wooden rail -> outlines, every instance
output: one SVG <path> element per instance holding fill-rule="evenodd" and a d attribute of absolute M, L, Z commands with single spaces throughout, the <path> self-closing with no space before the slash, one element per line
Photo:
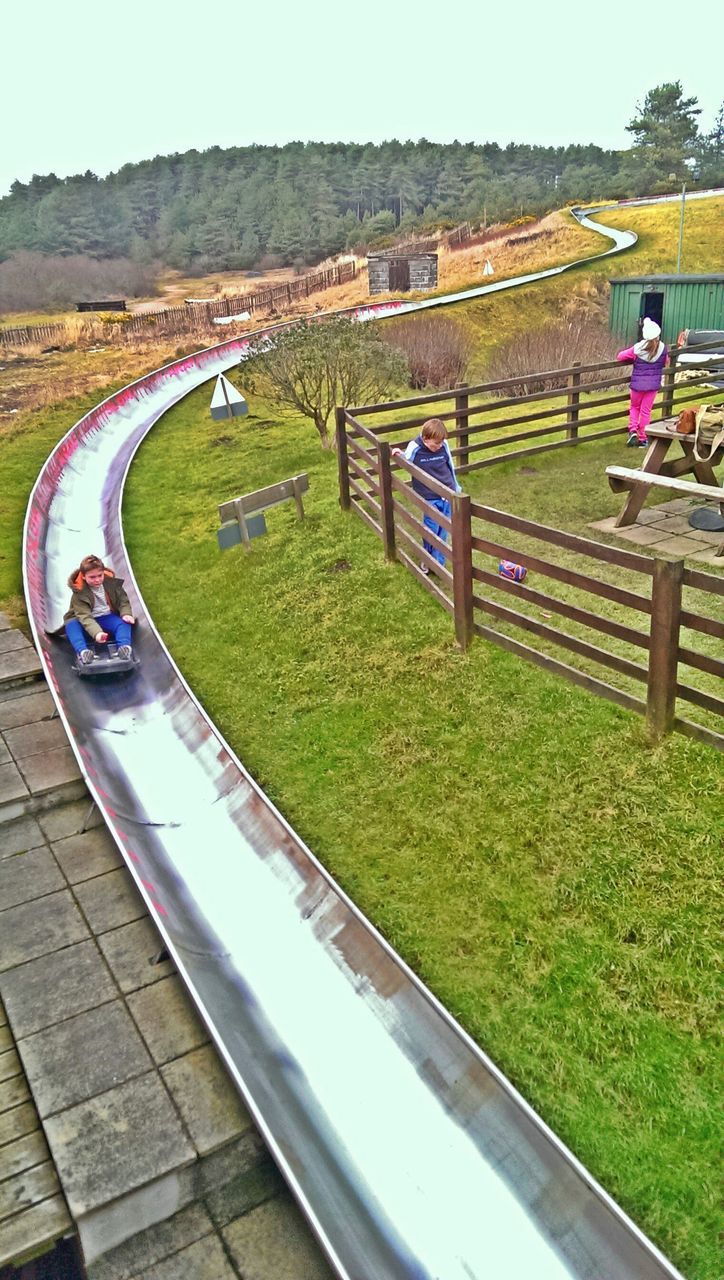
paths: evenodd
<path fill-rule="evenodd" d="M 724 579 L 669 561 L 614 547 L 472 501 L 466 494 L 455 494 L 400 457 L 392 457 L 390 442 L 382 433 L 397 437 L 401 424 L 369 425 L 357 409 L 337 408 L 336 421 L 340 503 L 344 510 L 354 510 L 382 541 L 386 559 L 401 561 L 453 617 L 457 642 L 466 650 L 476 634 L 598 695 L 645 716 L 650 737 L 655 740 L 674 729 L 724 750 L 724 733 L 718 731 L 724 700 L 693 682 L 698 671 L 717 678 L 724 676 L 724 661 L 697 646 L 697 637 L 724 638 L 724 624 L 710 613 L 724 592 Z M 473 388 L 456 388 L 438 399 L 456 405 L 451 414 L 460 424 L 460 432 L 471 433 L 469 397 Z M 415 476 L 451 502 L 452 518 L 446 520 L 410 487 Z M 513 582 L 497 575 L 500 558 L 522 563 L 545 583 Z M 703 709 L 717 728 L 691 721 L 676 713 L 679 701 Z M 426 511 L 443 527 L 449 541 L 438 538 L 422 525 Z M 444 567 L 422 550 L 422 538 L 447 557 Z M 569 420 L 571 397 L 579 394 L 577 381 L 570 381 L 566 394 Z M 539 640 L 542 648 L 519 640 L 511 630 Z M 603 609 L 590 608 L 590 597 L 606 602 Z M 546 581 L 559 585 L 560 595 L 544 588 Z M 550 650 L 563 649 L 569 660 L 563 661 Z M 547 620 L 553 617 L 570 625 L 565 629 Z M 569 422 L 572 430 L 581 427 L 581 416 Z M 386 415 L 396 406 L 375 406 Z M 682 680 L 681 666 L 695 674 Z M 682 629 L 694 634 L 682 643 Z M 608 673 L 605 680 L 596 671 L 602 667 Z M 419 401 L 397 403 L 403 409 Z"/>
<path fill-rule="evenodd" d="M 452 452 L 460 475 L 504 462 L 519 460 L 561 448 L 569 448 L 620 434 L 628 422 L 628 366 L 613 359 L 586 365 L 579 364 L 475 385 L 460 385 L 449 390 L 388 402 L 348 408 L 356 421 L 365 420 L 367 429 L 375 436 L 397 444 L 416 432 L 430 416 L 438 417 L 447 424 Z M 673 349 L 656 408 L 662 420 L 688 404 L 719 398 L 707 390 L 711 375 L 694 371 L 696 366 L 686 366 L 694 375 L 685 382 L 675 382 L 680 352 Z M 705 344 L 688 350 L 701 354 L 711 354 L 712 367 L 724 364 L 713 352 L 717 344 Z M 545 384 L 542 390 L 530 392 L 524 389 L 532 382 Z M 402 409 L 418 409 L 416 416 L 402 416 Z M 507 415 L 500 412 L 508 408 L 516 411 Z"/>

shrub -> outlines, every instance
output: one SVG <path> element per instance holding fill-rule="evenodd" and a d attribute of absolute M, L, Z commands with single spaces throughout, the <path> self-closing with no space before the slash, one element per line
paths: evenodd
<path fill-rule="evenodd" d="M 587 318 L 582 320 L 560 321 L 538 329 L 526 331 L 500 345 L 493 354 L 485 375 L 488 382 L 519 377 L 519 384 L 514 388 L 506 388 L 498 393 L 502 396 L 523 395 L 566 386 L 566 377 L 543 380 L 535 375 L 543 371 L 569 368 L 573 363 L 590 364 L 613 359 L 619 346 L 616 339 L 602 324 Z M 581 374 L 581 385 L 601 380 L 601 373 Z"/>
<path fill-rule="evenodd" d="M 433 316 L 428 314 L 407 320 L 403 319 L 387 323 L 382 329 L 383 338 L 407 359 L 409 371 L 409 384 L 414 390 L 426 387 L 446 388 L 464 380 L 468 364 L 473 352 L 472 338 L 459 322 L 448 316 Z"/>

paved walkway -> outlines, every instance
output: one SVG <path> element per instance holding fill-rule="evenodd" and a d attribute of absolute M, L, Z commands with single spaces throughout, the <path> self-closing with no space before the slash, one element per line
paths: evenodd
<path fill-rule="evenodd" d="M 331 1280 L 331 1274 L 228 1077 L 169 960 L 160 954 L 161 942 L 132 879 L 88 795 L 29 642 L 0 616 L 0 1129 L 0 1267 L 45 1253 L 58 1239 L 79 1232 L 90 1280 Z"/>
<path fill-rule="evenodd" d="M 721 532 L 713 533 L 692 528 L 688 522 L 688 516 L 693 509 L 703 505 L 699 499 L 680 498 L 642 509 L 633 525 L 616 529 L 614 516 L 589 524 L 590 529 L 606 532 L 634 546 L 645 546 L 655 552 L 664 552 L 671 556 L 722 566 L 724 562 L 715 556 L 724 536 Z"/>

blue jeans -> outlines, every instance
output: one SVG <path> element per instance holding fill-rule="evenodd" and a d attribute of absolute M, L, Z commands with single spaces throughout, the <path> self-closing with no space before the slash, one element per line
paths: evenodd
<path fill-rule="evenodd" d="M 426 512 L 423 519 L 423 525 L 444 542 L 447 542 L 447 531 L 430 516 Z M 429 505 L 433 507 L 449 520 L 451 513 L 451 503 L 446 499 L 439 497 L 432 500 L 428 499 Z M 428 542 L 423 539 L 423 547 L 440 565 L 445 565 L 446 559 L 442 552 Z"/>
<path fill-rule="evenodd" d="M 132 631 L 131 624 L 124 622 L 120 616 L 112 613 L 98 617 L 96 620 L 102 630 L 110 634 L 118 646 L 132 643 Z M 65 624 L 65 632 L 76 653 L 93 646 L 93 642 L 79 621 L 74 617 Z"/>

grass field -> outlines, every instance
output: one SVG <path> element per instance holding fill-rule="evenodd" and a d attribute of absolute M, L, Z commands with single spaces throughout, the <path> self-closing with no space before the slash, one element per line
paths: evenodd
<path fill-rule="evenodd" d="M 209 420 L 203 388 L 154 429 L 131 472 L 124 518 L 134 561 L 150 610 L 192 686 L 246 764 L 328 868 L 574 1151 L 689 1277 L 712 1280 L 718 1273 L 714 1241 L 714 1090 L 716 983 L 715 877 L 718 848 L 720 757 L 678 737 L 650 749 L 639 720 L 478 641 L 466 656 L 455 649 L 449 620 L 399 566 L 385 566 L 378 540 L 337 506 L 335 460 L 318 449 L 312 427 L 257 404 L 256 416 L 229 430 Z M 268 514 L 269 534 L 251 552 L 218 553 L 214 536 L 218 501 L 304 468 L 311 476 L 307 518 L 301 527 L 284 507 Z M 486 495 L 496 503 L 496 471 L 485 473 Z"/>
<path fill-rule="evenodd" d="M 210 421 L 206 386 L 162 419 L 142 448 L 130 475 L 124 518 L 133 563 L 151 613 L 188 680 L 245 764 L 341 884 L 624 1208 L 691 1280 L 718 1279 L 714 1170 L 716 1145 L 717 875 L 721 841 L 721 761 L 714 752 L 675 735 L 654 750 L 646 745 L 641 720 L 478 640 L 465 656 L 455 648 L 450 620 L 398 565 L 385 565 L 380 544 L 360 521 L 338 509 L 335 458 L 321 451 L 312 425 L 257 402 L 249 418 L 231 426 Z M 606 276 L 637 273 L 664 251 L 677 211 L 643 209 L 607 215 L 643 229 L 641 246 L 620 260 L 504 297 L 458 307 L 478 336 L 478 363 L 502 336 L 576 306 L 600 306 Z M 102 393 L 98 390 L 43 411 L 16 414 L 2 429 L 3 486 L 0 490 L 0 605 L 21 618 L 19 563 L 21 521 L 30 487 L 50 447 Z M 220 555 L 215 538 L 217 502 L 303 469 L 311 476 L 303 526 L 285 506 L 268 513 L 269 533 L 247 557 L 239 548 Z M 553 509 L 547 474 L 556 454 L 524 481 L 513 465 L 480 473 L 468 487 L 493 504 L 572 529 L 583 517 L 571 507 Z M 709 206 L 723 201 L 691 205 L 692 237 L 700 209 L 707 228 L 697 251 L 685 240 L 685 269 L 714 270 Z M 590 506 L 589 481 L 581 470 L 579 499 Z"/>

